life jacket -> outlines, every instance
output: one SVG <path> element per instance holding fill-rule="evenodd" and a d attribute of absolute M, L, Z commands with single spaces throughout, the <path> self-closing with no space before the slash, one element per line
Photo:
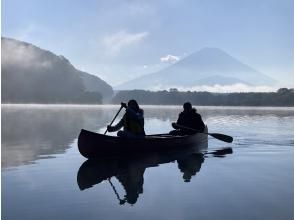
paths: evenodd
<path fill-rule="evenodd" d="M 127 112 L 124 116 L 124 129 L 135 134 L 142 135 L 142 134 L 145 135 L 144 126 L 144 120 L 142 116 L 141 115 L 136 119 L 132 117 L 129 116 Z M 136 113 L 139 114 L 144 114 L 142 113 Z"/>

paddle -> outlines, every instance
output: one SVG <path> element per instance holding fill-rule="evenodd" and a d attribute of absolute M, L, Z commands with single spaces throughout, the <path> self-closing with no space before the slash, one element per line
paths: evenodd
<path fill-rule="evenodd" d="M 122 110 L 123 106 L 122 104 L 120 108 L 111 122 L 110 125 L 111 126 L 120 112 Z M 107 127 L 106 130 L 104 134 L 104 136 L 107 132 Z"/>
<path fill-rule="evenodd" d="M 108 177 L 108 182 L 109 182 L 116 196 L 119 201 L 120 206 L 121 205 L 125 204 L 126 200 L 125 199 L 121 199 L 117 191 L 116 190 L 115 186 L 113 185 L 111 181 L 111 176 L 109 179 Z"/>
<path fill-rule="evenodd" d="M 111 186 L 114 191 L 115 195 L 116 193 L 117 198 L 119 201 L 120 205 L 122 205 L 126 202 L 124 200 L 120 199 L 120 197 L 111 181 L 111 178 L 108 178 L 108 182 L 109 182 Z M 116 118 L 117 117 L 124 106 L 123 107 L 123 103 L 122 103 L 120 108 L 113 119 L 110 124 L 110 126 L 112 125 Z M 106 127 L 106 130 L 104 134 L 104 136 L 107 132 L 108 131 Z"/>
<path fill-rule="evenodd" d="M 233 141 L 233 137 L 223 134 L 217 133 L 213 133 L 201 132 L 198 130 L 188 127 L 174 123 L 177 127 L 184 129 L 191 130 L 199 133 L 203 133 L 211 136 L 217 139 L 225 142 L 230 143 Z"/>

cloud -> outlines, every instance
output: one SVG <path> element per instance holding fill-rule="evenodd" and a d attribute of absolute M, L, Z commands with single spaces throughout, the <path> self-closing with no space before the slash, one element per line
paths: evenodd
<path fill-rule="evenodd" d="M 128 31 L 123 30 L 111 35 L 107 36 L 103 39 L 103 43 L 106 48 L 110 53 L 115 54 L 119 53 L 121 50 L 128 47 L 139 43 L 143 41 L 149 34 L 148 32 L 130 33 L 126 32 Z"/>
<path fill-rule="evenodd" d="M 174 63 L 180 60 L 180 57 L 172 55 L 168 55 L 164 57 L 162 57 L 161 56 L 160 61 L 166 63 Z"/>
<path fill-rule="evenodd" d="M 40 54 L 40 53 L 36 47 L 30 44 L 18 42 L 18 41 L 7 39 L 2 38 L 1 40 L 2 46 L 1 50 L 2 54 L 2 65 L 5 66 L 12 66 L 22 68 L 47 68 L 51 67 L 52 64 L 50 60 Z"/>
<path fill-rule="evenodd" d="M 151 88 L 148 89 L 156 91 L 161 90 L 168 90 L 171 88 L 176 88 L 180 91 L 203 91 L 219 93 L 241 92 L 273 92 L 277 91 L 278 87 L 262 86 L 251 86 L 240 83 L 236 83 L 238 84 L 226 85 L 220 85 L 216 84 L 211 86 L 206 85 L 202 85 L 189 87 L 169 86 L 163 85 L 155 85 Z"/>

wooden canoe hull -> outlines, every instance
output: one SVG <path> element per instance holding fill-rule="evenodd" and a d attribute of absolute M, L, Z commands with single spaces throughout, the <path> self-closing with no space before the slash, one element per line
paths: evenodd
<path fill-rule="evenodd" d="M 133 155 L 152 152 L 159 152 L 196 146 L 200 148 L 207 148 L 208 143 L 206 134 L 199 133 L 192 135 L 180 136 L 160 135 L 162 136 L 150 135 L 146 136 L 143 138 L 130 139 L 113 136 L 109 136 L 100 134 L 82 129 L 79 135 L 78 140 L 78 147 L 80 154 L 87 158 L 110 157 L 124 155 Z"/>

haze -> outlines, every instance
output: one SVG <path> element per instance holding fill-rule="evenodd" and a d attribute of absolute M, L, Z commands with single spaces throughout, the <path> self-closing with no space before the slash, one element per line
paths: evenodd
<path fill-rule="evenodd" d="M 102 1 L 38 0 L 28 0 L 24 1 L 12 0 L 2 0 L 2 36 L 9 37 L 28 42 L 66 57 L 77 68 L 98 76 L 115 86 L 139 76 L 158 71 L 196 51 L 204 47 L 214 47 L 222 49 L 263 73 L 279 81 L 281 87 L 289 87 L 294 85 L 294 40 L 294 0 L 284 0 L 236 1 L 232 0 L 220 1 L 216 0 L 166 1 L 118 1 L 108 0 Z"/>

